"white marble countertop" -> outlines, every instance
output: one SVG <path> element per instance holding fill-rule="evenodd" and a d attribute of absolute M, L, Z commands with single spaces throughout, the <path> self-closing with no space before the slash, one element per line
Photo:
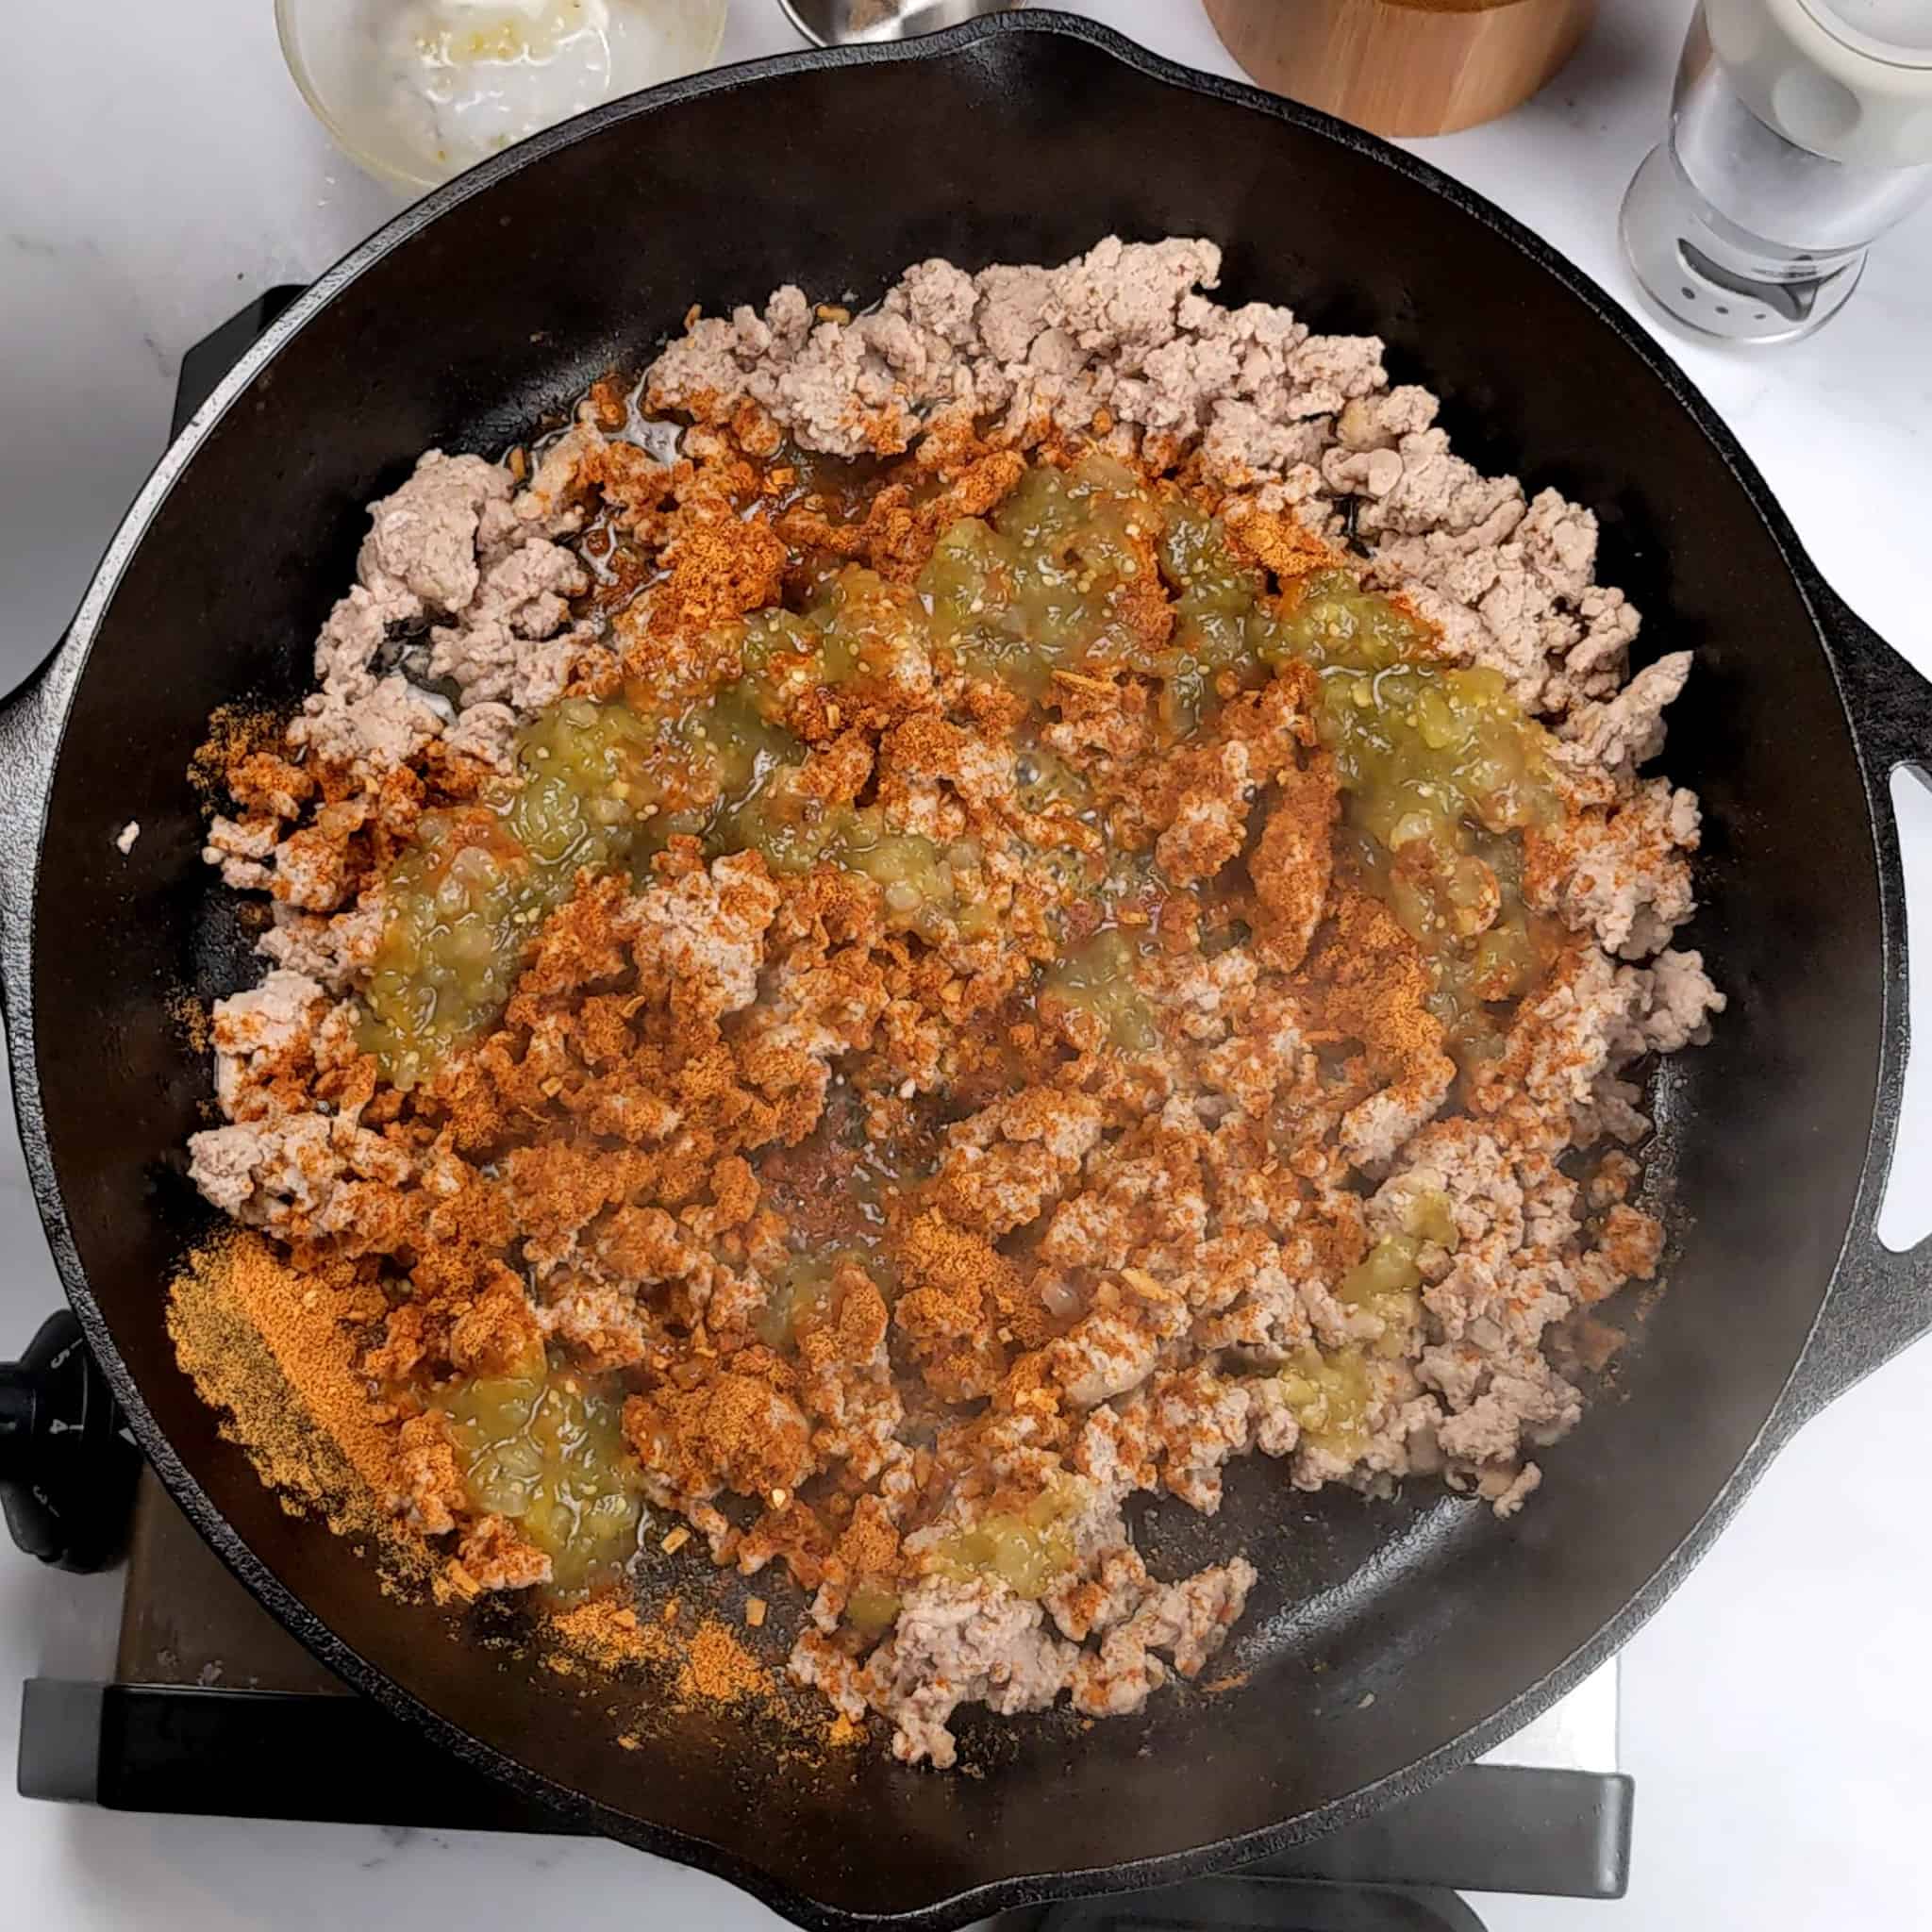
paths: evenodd
<path fill-rule="evenodd" d="M 266 0 L 196 0 L 192 29 L 177 8 L 97 0 L 83 32 L 72 8 L 20 9 L 0 75 L 0 425 L 8 449 L 0 511 L 0 689 L 56 640 L 111 527 L 162 445 L 180 351 L 266 284 L 308 279 L 400 205 L 332 153 L 282 72 Z M 1897 1926 L 1932 1923 L 1923 1867 L 1924 1772 L 1932 1756 L 1932 1545 L 1921 1528 L 1924 1413 L 1932 1407 L 1932 1348 L 1899 1358 L 1805 1431 L 1778 1461 L 1718 1548 L 1624 1656 L 1623 1756 L 1639 1787 L 1632 1893 L 1617 1907 L 1475 1900 L 1493 1929 Z M 42 1932 L 225 1932 L 446 1922 L 482 1932 L 591 1917 L 728 1932 L 776 1922 L 716 1882 L 608 1845 L 126 1816 L 23 1803 L 0 1774 L 0 1871 Z M 1754 356 L 1671 343 L 1762 467 L 1826 576 L 1898 647 L 1932 672 L 1932 495 L 1924 454 L 1932 433 L 1932 212 L 1888 239 L 1847 312 L 1809 344 Z M 1429 158 L 1517 214 L 1620 294 L 1631 288 L 1615 255 L 1614 213 L 1624 180 L 1658 132 L 1689 0 L 1614 0 L 1578 60 L 1541 98 L 1502 123 L 1424 145 Z M 23 1676 L 99 1670 L 118 1601 L 118 1580 L 54 1576 L 0 1548 L 0 1768 L 11 1764 Z M 0 1348 L 16 1349 L 58 1298 L 8 1122 L 0 1131 Z M 1194 0 L 1104 0 L 1084 8 L 1174 58 L 1233 72 Z M 1932 1230 L 1932 1079 L 1916 1069 L 1885 1230 L 1901 1242 Z M 1932 798 L 1909 780 L 1900 790 L 1916 924 L 1932 909 Z M 734 0 L 726 58 L 781 51 L 792 42 L 772 0 Z M 1932 1040 L 1932 991 L 1913 1001 Z"/>

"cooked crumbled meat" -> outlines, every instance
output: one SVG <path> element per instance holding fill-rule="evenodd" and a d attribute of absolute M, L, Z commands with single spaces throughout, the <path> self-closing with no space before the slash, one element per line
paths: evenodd
<path fill-rule="evenodd" d="M 1643 1005 L 1635 1017 L 1641 1035 L 1641 1051 L 1670 1053 L 1708 1039 L 1708 1016 L 1723 1011 L 1726 1003 L 1706 974 L 1701 953 L 1672 948 L 1658 953 L 1646 972 L 1631 973 L 1628 982 L 1642 987 Z"/>
<path fill-rule="evenodd" d="M 325 918 L 306 912 L 282 900 L 273 907 L 273 923 L 257 944 L 260 952 L 277 965 L 340 991 L 366 965 L 379 939 L 382 922 L 379 898 L 366 894 L 356 906 Z"/>
<path fill-rule="evenodd" d="M 1213 875 L 1241 850 L 1245 838 L 1248 808 L 1253 790 L 1247 748 L 1238 741 L 1213 746 L 1209 758 L 1191 770 L 1173 805 L 1171 822 L 1156 842 L 1156 857 L 1164 874 L 1176 886 L 1189 886 Z"/>
<path fill-rule="evenodd" d="M 396 1467 L 404 1492 L 401 1507 L 407 1520 L 428 1535 L 442 1535 L 455 1528 L 460 1516 L 469 1514 L 468 1497 L 456 1454 L 441 1418 L 434 1413 L 408 1419 L 400 1425 Z"/>
<path fill-rule="evenodd" d="M 534 1313 L 542 1336 L 567 1346 L 588 1368 L 600 1372 L 627 1368 L 649 1358 L 652 1330 L 647 1312 L 632 1288 L 578 1276 L 565 1277 L 553 1286 L 545 1302 Z"/>
<path fill-rule="evenodd" d="M 267 1090 L 279 1063 L 286 1063 L 308 1050 L 317 1017 L 316 1008 L 326 998 L 323 988 L 314 980 L 297 972 L 272 970 L 258 987 L 216 1001 L 212 1010 L 212 1040 L 216 1056 L 215 1085 L 218 1101 L 230 1120 L 246 1118 L 271 1110 L 275 1101 Z"/>
<path fill-rule="evenodd" d="M 233 889 L 265 895 L 262 982 L 214 1006 L 215 1124 L 190 1140 L 191 1174 L 211 1203 L 313 1265 L 353 1271 L 374 1311 L 356 1344 L 376 1426 L 393 1431 L 396 1517 L 440 1545 L 453 1590 L 577 1591 L 628 1553 L 642 1499 L 658 1549 L 798 1586 L 791 1672 L 850 1721 L 883 1714 L 907 1762 L 954 1763 L 958 1707 L 1123 1714 L 1215 1653 L 1258 1578 L 1241 1555 L 1169 1581 L 1128 1542 L 1129 1502 L 1221 1519 L 1233 1459 L 1264 1456 L 1283 1491 L 1434 1475 L 1507 1517 L 1523 1507 L 1621 1337 L 1592 1311 L 1666 1267 L 1667 1228 L 1638 1184 L 1649 1059 L 1700 1042 L 1724 1004 L 1699 954 L 1669 943 L 1692 912 L 1697 800 L 1650 774 L 1690 654 L 1631 669 L 1637 612 L 1595 578 L 1596 517 L 1457 458 L 1424 389 L 1390 386 L 1378 340 L 1314 335 L 1285 308 L 1218 305 L 1213 243 L 1107 242 L 1061 267 L 915 265 L 868 311 L 813 308 L 799 289 L 687 327 L 630 391 L 603 382 L 562 433 L 501 463 L 433 451 L 372 511 L 355 584 L 322 622 L 312 691 L 277 741 L 236 748 L 205 854 Z M 514 1511 L 553 1429 L 599 1507 Z"/>
<path fill-rule="evenodd" d="M 569 600 L 590 589 L 591 577 L 571 552 L 546 540 L 534 538 L 491 565 L 482 575 L 459 624 L 434 627 L 426 673 L 430 678 L 451 680 L 460 688 L 462 704 L 505 703 L 525 716 L 560 695 L 576 661 L 595 638 L 590 632 L 560 632 L 569 619 Z"/>
<path fill-rule="evenodd" d="M 1101 414 L 1168 448 L 1199 440 L 1211 472 L 1225 485 L 1269 479 L 1274 501 L 1296 503 L 1318 522 L 1335 499 L 1362 497 L 1357 533 L 1374 543 L 1374 579 L 1410 594 L 1463 655 L 1507 672 L 1524 702 L 1556 713 L 1613 689 L 1637 624 L 1626 604 L 1592 584 L 1595 519 L 1547 491 L 1527 507 L 1514 479 L 1485 479 L 1451 454 L 1425 391 L 1386 388 L 1377 341 L 1312 336 L 1285 310 L 1256 303 L 1230 312 L 1191 291 L 1217 281 L 1220 252 L 1209 243 L 1109 243 L 1058 270 L 995 268 L 969 279 L 936 262 L 910 272 L 873 314 L 812 326 L 796 291 L 782 291 L 763 318 L 742 308 L 728 322 L 700 321 L 653 366 L 651 391 L 657 403 L 753 401 L 808 445 L 841 454 L 903 445 L 938 411 L 1003 412 L 1005 429 L 1088 430 Z"/>
<path fill-rule="evenodd" d="M 498 1268 L 476 1299 L 456 1316 L 449 1328 L 448 1356 L 454 1369 L 470 1375 L 507 1375 L 528 1366 L 542 1346 L 542 1329 L 517 1275 L 507 1268 Z"/>
<path fill-rule="evenodd" d="M 1586 769 L 1593 766 L 1621 777 L 1662 752 L 1665 735 L 1663 711 L 1682 691 L 1691 668 L 1691 653 L 1685 651 L 1668 655 L 1639 672 L 1624 689 L 1607 701 L 1579 704 L 1563 723 L 1558 755 Z"/>
<path fill-rule="evenodd" d="M 553 1558 L 525 1541 L 507 1519 L 488 1513 L 476 1519 L 465 1530 L 458 1545 L 457 1560 L 471 1581 L 482 1591 L 517 1591 L 534 1588 L 552 1580 Z"/>
<path fill-rule="evenodd" d="M 410 1158 L 384 1137 L 358 1126 L 347 1116 L 291 1111 L 274 1118 L 198 1132 L 190 1138 L 191 1176 L 211 1202 L 245 1224 L 263 1226 L 291 1239 L 354 1232 L 364 1197 L 358 1182 L 380 1184 L 375 1193 L 402 1185 L 413 1171 Z"/>
<path fill-rule="evenodd" d="M 274 854 L 277 841 L 277 824 L 274 819 L 232 820 L 218 815 L 211 821 L 203 855 L 205 861 L 219 868 L 225 883 L 239 891 L 265 889 L 273 877 L 264 861 Z"/>
<path fill-rule="evenodd" d="M 870 1707 L 862 1688 L 860 1666 L 849 1654 L 835 1647 L 817 1630 L 808 1628 L 799 1636 L 788 1661 L 789 1674 L 798 1683 L 819 1690 L 839 1714 L 850 1720 L 863 1719 Z"/>
<path fill-rule="evenodd" d="M 407 762 L 443 729 L 447 717 L 447 704 L 418 689 L 398 673 L 375 681 L 352 698 L 327 686 L 306 700 L 303 712 L 291 728 L 291 742 L 323 762 L 341 765 L 372 779 Z"/>
<path fill-rule="evenodd" d="M 647 1474 L 656 1479 L 667 1501 L 708 1500 L 724 1489 L 754 1497 L 795 1489 L 815 1468 L 808 1420 L 795 1402 L 767 1380 L 726 1372 L 706 1388 L 689 1392 L 668 1390 L 648 1397 L 633 1397 L 625 1406 L 625 1431 Z"/>
<path fill-rule="evenodd" d="M 648 986 L 663 985 L 673 1012 L 687 1022 L 708 1023 L 749 1006 L 756 996 L 763 934 L 776 911 L 779 897 L 756 856 L 742 855 L 718 858 L 708 871 L 643 894 L 639 903 L 640 924 L 636 944 L 641 982 Z"/>
<path fill-rule="evenodd" d="M 1275 806 L 1269 814 L 1249 867 L 1257 898 L 1264 913 L 1260 938 L 1271 965 L 1291 973 L 1303 962 L 1325 907 L 1332 866 L 1332 827 L 1341 802 L 1331 771 L 1319 764 L 1307 771 L 1290 771 L 1279 775 Z"/>
<path fill-rule="evenodd" d="M 405 592 L 424 606 L 454 613 L 466 608 L 476 592 L 478 578 L 476 556 L 481 521 L 489 506 L 508 503 L 510 480 L 506 471 L 474 456 L 448 457 L 434 449 L 425 454 L 403 487 L 371 509 L 371 529 L 358 557 L 358 575 L 375 597 Z"/>
<path fill-rule="evenodd" d="M 492 771 L 507 774 L 512 766 L 512 752 L 519 721 L 517 712 L 507 703 L 484 701 L 469 703 L 444 733 L 443 743 L 449 751 Z"/>
<path fill-rule="evenodd" d="M 1561 828 L 1536 842 L 1525 884 L 1532 906 L 1557 912 L 1573 929 L 1591 932 L 1606 950 L 1623 958 L 1641 959 L 1657 951 L 1695 908 L 1688 856 L 1698 848 L 1701 827 L 1700 811 L 1693 794 L 1656 778 L 1640 785 L 1607 808 L 1589 808 L 1573 814 Z"/>
<path fill-rule="evenodd" d="M 1525 1500 L 1541 1483 L 1541 1471 L 1534 1461 L 1526 1463 L 1512 1474 L 1500 1471 L 1485 1474 L 1478 1487 L 1498 1517 L 1507 1518 L 1518 1512 Z"/>
<path fill-rule="evenodd" d="M 1091 1716 L 1115 1716 L 1137 1711 L 1167 1677 L 1168 1666 L 1158 1653 L 1164 1652 L 1181 1676 L 1192 1678 L 1220 1646 L 1229 1627 L 1239 1619 L 1257 1574 L 1252 1564 L 1240 1557 L 1206 1570 L 1177 1584 L 1149 1587 L 1139 1605 L 1124 1619 L 1107 1630 L 1095 1653 L 1082 1653 L 1075 1667 L 1071 1687 L 1074 1708 Z"/>
<path fill-rule="evenodd" d="M 938 1202 L 958 1223 L 997 1236 L 1035 1219 L 1079 1169 L 1080 1163 L 1100 1139 L 1104 1116 L 1099 1107 L 1083 1095 L 1036 1090 L 1004 1100 L 951 1129 L 950 1148 L 938 1175 Z"/>
<path fill-rule="evenodd" d="M 1148 1375 L 1158 1357 L 1160 1338 L 1124 1316 L 1104 1312 L 1089 1314 L 1052 1346 L 1053 1366 L 1066 1403 L 1084 1409 L 1134 1388 Z"/>
<path fill-rule="evenodd" d="M 947 1721 L 961 1703 L 984 1703 L 1003 1716 L 1050 1706 L 1065 1686 L 1079 1652 L 1046 1631 L 1041 1608 L 998 1582 L 984 1578 L 963 1583 L 931 1577 L 908 1591 L 890 1639 L 874 1652 L 858 1680 L 867 1702 L 895 1722 L 894 1755 L 909 1764 L 928 1760 L 941 1770 L 955 1762 L 956 1747 Z"/>
<path fill-rule="evenodd" d="M 1454 1062 L 1445 1056 L 1436 1056 L 1418 1069 L 1357 1104 L 1343 1116 L 1339 1129 L 1340 1147 L 1353 1164 L 1366 1172 L 1377 1172 L 1445 1102 L 1457 1074 Z"/>

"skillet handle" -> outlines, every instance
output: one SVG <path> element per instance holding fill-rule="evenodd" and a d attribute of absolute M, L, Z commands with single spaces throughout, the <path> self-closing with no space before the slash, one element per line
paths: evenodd
<path fill-rule="evenodd" d="M 1827 632 L 1865 774 L 1878 850 L 1886 997 L 1877 1109 L 1870 1159 L 1833 1285 L 1781 1411 L 1789 1428 L 1804 1421 L 1932 1328 L 1932 1237 L 1904 1253 L 1886 1247 L 1876 1233 L 1903 1100 L 1908 1031 L 1906 913 L 1897 825 L 1890 796 L 1891 775 L 1903 766 L 1924 778 L 1932 765 L 1932 683 L 1825 586 L 1813 582 L 1812 592 Z"/>

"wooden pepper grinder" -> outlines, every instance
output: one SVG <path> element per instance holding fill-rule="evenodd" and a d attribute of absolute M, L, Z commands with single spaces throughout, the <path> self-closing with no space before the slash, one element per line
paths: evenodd
<path fill-rule="evenodd" d="M 1509 111 L 1543 86 L 1569 58 L 1593 18 L 1597 0 L 1206 0 L 1207 11 L 1227 50 L 1259 84 L 1382 135 L 1428 136 L 1466 127 Z"/>

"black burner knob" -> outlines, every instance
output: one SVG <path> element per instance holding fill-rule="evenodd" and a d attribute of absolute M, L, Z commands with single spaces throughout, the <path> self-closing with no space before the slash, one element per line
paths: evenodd
<path fill-rule="evenodd" d="M 12 1538 L 21 1549 L 56 1567 L 75 1572 L 98 1571 L 116 1560 L 125 1543 L 142 1457 L 128 1435 L 107 1379 L 93 1360 L 73 1312 L 63 1310 L 45 1321 L 18 1362 L 0 1364 L 0 1499 Z"/>

